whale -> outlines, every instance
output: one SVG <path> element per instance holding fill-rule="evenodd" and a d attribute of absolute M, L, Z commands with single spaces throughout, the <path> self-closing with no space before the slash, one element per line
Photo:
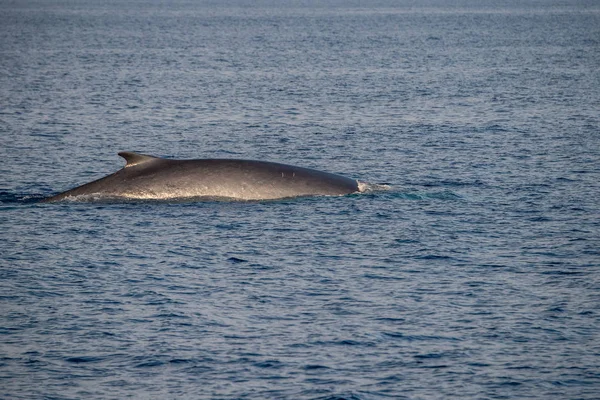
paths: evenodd
<path fill-rule="evenodd" d="M 81 201 L 175 200 L 201 199 L 250 201 L 257 200 L 271 200 L 311 196 L 341 196 L 362 191 L 362 185 L 356 180 L 339 175 L 313 169 L 273 162 L 241 159 L 192 159 L 180 160 L 164 158 L 132 152 L 119 152 L 118 155 L 125 159 L 126 165 L 115 173 L 44 199 L 43 202 L 54 202 L 66 200 Z"/>

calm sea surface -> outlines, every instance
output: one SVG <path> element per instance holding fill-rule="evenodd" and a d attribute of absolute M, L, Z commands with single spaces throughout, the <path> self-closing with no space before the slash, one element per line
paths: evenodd
<path fill-rule="evenodd" d="M 0 1 L 0 399 L 526 399 L 599 399 L 600 393 L 600 6 L 596 1 L 311 2 L 91 1 Z M 127 203 L 78 203 L 38 204 L 36 200 L 114 172 L 124 165 L 117 151 L 135 151 L 171 158 L 246 158 L 282 162 L 338 173 L 368 182 L 390 184 L 391 190 L 367 194 L 260 202 Z"/>

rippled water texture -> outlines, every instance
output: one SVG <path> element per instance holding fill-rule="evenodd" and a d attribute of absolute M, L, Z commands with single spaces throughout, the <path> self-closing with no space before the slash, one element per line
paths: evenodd
<path fill-rule="evenodd" d="M 282 6 L 274 2 L 62 2 L 56 1 L 0 2 L 0 399 L 154 398 L 225 399 L 592 399 L 600 397 L 600 138 L 600 9 L 596 2 L 426 2 L 295 2 Z M 390 190 L 338 197 L 319 197 L 265 202 L 101 203 L 38 204 L 38 200 L 121 169 L 120 151 L 133 151 L 173 158 L 246 158 L 287 163 L 337 173 L 363 181 L 390 185 Z"/>

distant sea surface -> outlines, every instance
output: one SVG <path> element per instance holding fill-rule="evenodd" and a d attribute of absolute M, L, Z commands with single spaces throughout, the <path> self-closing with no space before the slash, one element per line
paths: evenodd
<path fill-rule="evenodd" d="M 0 399 L 304 399 L 600 399 L 600 3 L 593 1 L 225 1 L 0 1 Z M 275 161 L 322 170 L 391 187 L 375 193 L 262 202 L 112 203 L 37 203 L 40 199 L 117 171 L 124 163 L 118 151 L 134 151 L 170 158 L 239 158 Z"/>

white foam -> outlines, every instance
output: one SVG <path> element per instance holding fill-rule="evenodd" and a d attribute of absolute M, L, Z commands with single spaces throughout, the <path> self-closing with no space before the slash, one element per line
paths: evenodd
<path fill-rule="evenodd" d="M 361 193 L 368 193 L 380 191 L 386 191 L 391 189 L 391 185 L 382 184 L 378 184 L 365 182 L 357 181 L 358 183 L 358 191 Z"/>

